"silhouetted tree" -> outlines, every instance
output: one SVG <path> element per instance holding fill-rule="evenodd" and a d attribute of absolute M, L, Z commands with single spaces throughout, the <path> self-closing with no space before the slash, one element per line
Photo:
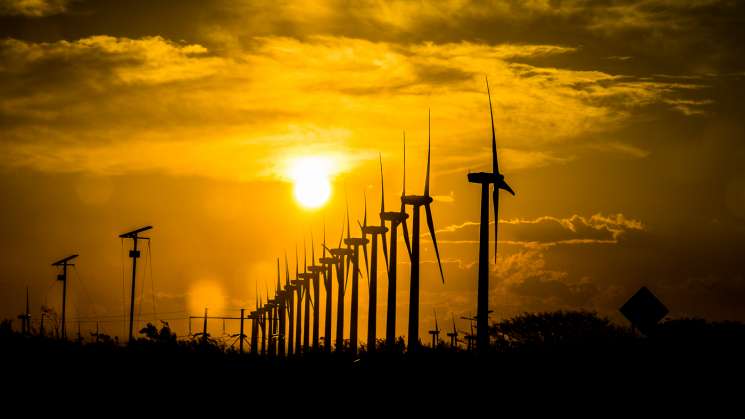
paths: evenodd
<path fill-rule="evenodd" d="M 489 331 L 491 336 L 495 341 L 496 348 L 500 350 L 539 348 L 549 348 L 564 345 L 583 345 L 607 343 L 631 336 L 630 330 L 612 324 L 609 319 L 599 317 L 595 312 L 577 311 L 558 311 L 539 313 L 527 313 L 492 324 Z"/>

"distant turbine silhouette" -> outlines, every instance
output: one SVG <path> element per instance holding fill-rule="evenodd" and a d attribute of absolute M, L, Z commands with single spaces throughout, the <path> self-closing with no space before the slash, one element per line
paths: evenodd
<path fill-rule="evenodd" d="M 252 321 L 251 347 L 251 352 L 254 356 L 258 354 L 258 336 L 259 326 L 260 318 L 259 320 L 260 312 L 260 306 L 258 292 L 258 287 L 255 294 L 256 296 L 256 301 L 255 310 L 250 313 Z"/>
<path fill-rule="evenodd" d="M 301 341 L 302 335 L 301 322 L 303 298 L 303 294 L 305 290 L 304 284 L 304 280 L 299 272 L 299 262 L 297 250 L 297 245 L 296 248 L 296 279 L 291 282 L 297 293 L 296 321 L 295 328 L 295 353 L 300 354 L 302 342 Z"/>
<path fill-rule="evenodd" d="M 274 299 L 268 299 L 265 305 L 268 325 L 267 324 L 268 346 L 268 352 L 269 356 L 274 356 L 276 353 L 276 305 Z M 268 286 L 267 288 L 267 295 L 269 295 Z"/>
<path fill-rule="evenodd" d="M 386 347 L 390 348 L 395 344 L 396 334 L 396 307 L 397 275 L 397 230 L 398 226 L 403 224 L 404 228 L 404 237 L 408 250 L 409 245 L 407 229 L 405 228 L 408 215 L 403 204 L 400 211 L 394 211 L 386 212 L 384 203 L 382 157 L 380 159 L 381 183 L 381 211 L 380 215 L 382 227 L 386 221 L 391 222 L 390 232 L 391 236 L 390 245 L 390 252 L 385 256 L 391 259 L 387 261 L 388 271 L 387 315 L 386 316 Z M 404 134 L 404 183 L 402 191 L 402 198 L 405 194 L 405 132 Z M 384 253 L 386 249 L 386 235 L 382 234 Z"/>
<path fill-rule="evenodd" d="M 490 185 L 494 184 L 493 197 L 493 203 L 495 215 L 494 231 L 495 251 L 494 255 L 496 263 L 497 249 L 499 190 L 501 189 L 515 195 L 511 187 L 505 182 L 504 177 L 499 171 L 498 164 L 495 132 L 492 105 L 487 77 L 486 82 L 491 122 L 492 138 L 492 172 L 468 173 L 468 182 L 481 184 L 481 203 L 480 228 L 477 310 L 477 350 L 482 353 L 487 351 L 489 347 L 488 324 L 489 263 L 488 251 L 489 245 L 489 233 L 488 229 L 489 219 L 489 207 L 488 198 Z"/>
<path fill-rule="evenodd" d="M 307 267 L 308 267 L 305 239 L 303 243 L 304 259 L 303 257 L 304 265 L 304 271 L 301 275 L 305 292 L 303 328 L 303 351 L 308 352 L 310 345 L 310 296 L 311 286 L 310 286 L 313 275 L 312 273 L 308 272 Z"/>
<path fill-rule="evenodd" d="M 287 291 L 282 289 L 280 281 L 280 261 L 277 257 L 277 288 L 275 300 L 277 302 L 278 322 L 279 329 L 278 332 L 278 354 L 280 357 L 284 357 L 286 353 L 285 349 L 286 313 L 286 295 Z"/>
<path fill-rule="evenodd" d="M 380 235 L 385 239 L 388 228 L 384 226 L 384 221 L 381 217 L 381 225 L 367 225 L 367 218 L 366 201 L 363 223 L 361 227 L 363 239 L 369 234 L 371 235 L 371 261 L 368 274 L 369 282 L 368 326 L 368 330 L 367 349 L 369 353 L 375 352 L 376 340 L 377 292 L 377 257 L 378 253 L 377 242 L 377 236 Z M 384 213 L 384 200 L 383 196 L 384 192 L 382 182 L 382 162 L 381 164 L 381 215 Z"/>
<path fill-rule="evenodd" d="M 358 311 L 359 289 L 359 247 L 367 244 L 368 240 L 363 237 L 351 237 L 349 223 L 349 218 L 347 214 L 347 238 L 344 239 L 344 243 L 352 249 L 351 262 L 352 260 L 352 284 L 350 308 L 350 350 L 353 354 L 357 354 L 358 344 Z"/>
<path fill-rule="evenodd" d="M 290 283 L 290 275 L 287 254 L 285 251 L 285 292 L 286 290 L 285 301 L 288 319 L 287 342 L 287 355 L 289 356 L 293 355 L 294 349 L 294 300 L 295 286 Z"/>
<path fill-rule="evenodd" d="M 409 312 L 408 339 L 408 351 L 416 350 L 419 338 L 419 265 L 420 235 L 419 210 L 421 206 L 424 206 L 427 219 L 427 224 L 433 243 L 442 281 L 444 282 L 444 277 L 437 244 L 433 219 L 430 205 L 433 201 L 429 192 L 431 145 L 431 125 L 428 113 L 428 144 L 427 165 L 424 191 L 424 195 L 405 195 L 401 197 L 402 204 L 412 206 L 413 213 L 412 228 L 411 276 Z"/>
<path fill-rule="evenodd" d="M 312 350 L 316 353 L 319 349 L 319 318 L 320 286 L 320 279 L 321 273 L 325 271 L 325 266 L 315 264 L 314 247 L 314 243 L 312 233 L 311 234 L 311 265 L 307 267 L 311 275 L 312 286 L 313 290 L 313 298 L 311 301 L 313 308 L 313 319 L 312 328 L 313 332 L 312 345 Z"/>
<path fill-rule="evenodd" d="M 456 328 L 455 320 L 453 314 L 452 318 L 452 322 L 453 326 L 452 332 L 448 333 L 447 334 L 447 335 L 450 339 L 450 345 L 452 349 L 456 348 L 459 341 L 458 338 L 458 332 Z"/>
<path fill-rule="evenodd" d="M 267 308 L 263 304 L 262 300 L 260 295 L 259 300 L 259 307 L 258 311 L 259 325 L 261 333 L 261 347 L 260 352 L 262 356 L 266 355 L 266 312 Z"/>
<path fill-rule="evenodd" d="M 324 333 L 324 352 L 330 352 L 331 348 L 332 334 L 332 294 L 333 272 L 333 268 L 337 263 L 337 258 L 326 256 L 327 247 L 326 243 L 325 224 L 324 225 L 323 248 L 323 256 L 319 259 L 319 263 L 324 267 L 323 274 L 323 281 L 326 294 Z"/>
<path fill-rule="evenodd" d="M 432 335 L 432 348 L 435 349 L 437 348 L 439 340 L 439 336 L 440 332 L 437 320 L 436 311 L 434 311 L 435 321 L 435 329 L 429 331 L 429 334 Z"/>
<path fill-rule="evenodd" d="M 345 265 L 346 259 L 350 258 L 353 252 L 349 247 L 341 247 L 341 244 L 344 232 L 344 227 L 342 224 L 342 236 L 337 247 L 338 248 L 328 249 L 331 254 L 336 260 L 337 280 L 338 284 L 337 307 L 336 340 L 335 344 L 337 353 L 344 349 L 343 331 L 344 327 L 344 298 L 346 289 L 344 265 Z"/>
<path fill-rule="evenodd" d="M 30 288 L 26 287 L 26 299 L 25 310 L 22 314 L 18 315 L 18 319 L 21 320 L 22 334 L 26 335 L 31 333 L 31 315 L 29 311 L 29 289 Z"/>

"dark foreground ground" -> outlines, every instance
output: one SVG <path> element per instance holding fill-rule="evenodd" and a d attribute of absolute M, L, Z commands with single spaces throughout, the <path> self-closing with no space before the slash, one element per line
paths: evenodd
<path fill-rule="evenodd" d="M 185 341 L 142 339 L 132 345 L 77 343 L 7 332 L 0 334 L 0 359 L 5 401 L 22 395 L 50 393 L 65 400 L 110 399 L 132 403 L 158 402 L 163 397 L 176 408 L 216 403 L 225 407 L 244 402 L 255 408 L 297 409 L 309 403 L 330 414 L 345 404 L 362 416 L 375 405 L 471 412 L 481 405 L 495 412 L 503 408 L 570 410 L 599 403 L 614 407 L 655 405 L 677 410 L 690 405 L 705 405 L 710 410 L 730 404 L 742 406 L 745 395 L 745 328 L 740 324 L 715 325 L 699 321 L 686 324 L 668 324 L 649 336 L 628 333 L 563 337 L 542 332 L 539 340 L 512 332 L 509 341 L 498 335 L 490 352 L 484 356 L 442 345 L 436 350 L 425 347 L 414 353 L 380 351 L 374 354 L 307 354 L 284 359 L 244 355 L 196 340 Z"/>

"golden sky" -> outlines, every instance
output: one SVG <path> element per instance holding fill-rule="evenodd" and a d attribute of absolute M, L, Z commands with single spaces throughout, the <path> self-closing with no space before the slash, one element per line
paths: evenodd
<path fill-rule="evenodd" d="M 142 318 L 155 309 L 165 318 L 201 313 L 206 304 L 216 314 L 235 314 L 238 307 L 253 309 L 257 287 L 264 296 L 276 286 L 276 258 L 288 253 L 294 271 L 294 251 L 314 239 L 318 256 L 325 219 L 328 241 L 338 240 L 346 199 L 353 223 L 363 215 L 363 193 L 367 195 L 368 217 L 374 218 L 379 208 L 378 154 L 383 155 L 387 207 L 397 209 L 402 177 L 402 131 L 407 137 L 407 192 L 422 193 L 426 157 L 427 109 L 432 111 L 432 204 L 447 282 L 440 283 L 429 237 L 423 227 L 421 325 L 423 337 L 433 324 L 433 312 L 443 319 L 474 314 L 480 188 L 467 182 L 466 173 L 490 166 L 489 116 L 483 76 L 489 76 L 501 169 L 518 195 L 501 198 L 499 256 L 491 277 L 491 306 L 495 319 L 525 311 L 584 308 L 620 319 L 617 309 L 640 285 L 648 285 L 676 315 L 745 320 L 745 265 L 741 262 L 745 243 L 745 125 L 741 104 L 745 61 L 739 41 L 744 38 L 744 4 L 724 0 L 530 1 L 164 1 L 0 0 L 0 249 L 5 258 L 0 279 L 1 316 L 14 318 L 23 308 L 24 287 L 30 286 L 33 313 L 44 303 L 57 307 L 60 290 L 49 263 L 73 252 L 81 255 L 70 283 L 71 319 L 121 316 L 128 259 L 117 234 L 152 223 L 152 264 L 142 263 Z M 301 207 L 293 196 L 293 166 L 304 157 L 322 158 L 331 180 L 331 200 L 317 211 Z M 401 254 L 399 274 L 399 335 L 406 333 L 409 263 Z M 379 335 L 384 331 L 386 279 L 380 278 Z M 360 323 L 366 325 L 366 295 L 363 291 Z M 121 323 L 110 322 L 108 332 L 121 333 Z M 173 322 L 181 334 L 186 324 Z"/>

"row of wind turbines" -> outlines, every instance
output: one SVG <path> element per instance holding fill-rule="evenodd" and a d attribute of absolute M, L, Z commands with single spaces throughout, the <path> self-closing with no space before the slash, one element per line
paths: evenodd
<path fill-rule="evenodd" d="M 396 344 L 397 260 L 398 231 L 400 227 L 411 263 L 407 341 L 407 351 L 415 351 L 419 344 L 420 235 L 421 211 L 423 206 L 428 230 L 433 243 L 441 280 L 444 285 L 444 275 L 437 242 L 431 206 L 434 201 L 430 193 L 431 125 L 428 114 L 428 144 L 425 183 L 422 195 L 406 195 L 405 133 L 403 159 L 404 171 L 400 206 L 397 211 L 386 210 L 384 198 L 382 156 L 380 160 L 381 202 L 378 224 L 368 224 L 366 203 L 363 222 L 359 224 L 360 236 L 352 237 L 348 207 L 346 213 L 346 238 L 342 227 L 342 235 L 334 248 L 326 242 L 324 225 L 323 252 L 317 260 L 312 245 L 310 265 L 304 252 L 304 261 L 301 273 L 296 250 L 296 265 L 294 278 L 290 277 L 289 265 L 285 253 L 285 284 L 281 285 L 279 257 L 277 261 L 277 283 L 275 295 L 263 302 L 257 295 L 256 309 L 247 315 L 241 309 L 241 329 L 239 334 L 241 353 L 246 336 L 243 332 L 243 320 L 252 319 L 251 352 L 283 356 L 304 352 L 321 350 L 320 340 L 324 340 L 323 351 L 332 351 L 333 281 L 337 281 L 336 312 L 336 333 L 333 339 L 336 351 L 358 352 L 360 253 L 362 249 L 369 285 L 367 351 L 372 353 L 376 349 L 378 262 L 378 237 L 382 248 L 388 277 L 385 340 L 386 347 L 392 347 Z M 476 336 L 468 335 L 470 348 L 475 337 L 477 351 L 484 352 L 489 348 L 488 322 L 489 260 L 489 191 L 493 184 L 492 198 L 495 215 L 495 262 L 497 238 L 499 191 L 504 190 L 511 194 L 515 194 L 499 171 L 492 104 L 487 78 L 486 83 L 492 131 L 492 172 L 468 173 L 468 182 L 481 184 L 481 201 Z M 147 226 L 118 236 L 133 241 L 133 248 L 129 253 L 132 263 L 132 282 L 129 321 L 129 341 L 133 341 L 136 269 L 136 263 L 139 256 L 138 241 L 150 239 L 140 235 L 153 227 Z M 61 334 L 65 339 L 65 308 L 67 277 L 67 269 L 78 255 L 74 254 L 52 264 L 60 268 L 58 279 L 63 282 Z M 345 297 L 348 288 L 351 288 L 348 335 L 349 348 L 345 344 Z M 325 313 L 323 339 L 320 333 L 320 318 L 321 284 L 325 293 Z M 458 343 L 456 326 L 448 335 L 453 346 Z M 435 347 L 439 338 L 439 326 L 430 332 Z M 26 312 L 21 316 L 25 330 L 30 321 L 27 304 Z M 208 316 L 205 310 L 203 337 L 207 339 L 206 326 Z M 410 217 L 412 222 L 410 239 L 408 223 Z M 372 256 L 368 259 L 368 245 Z M 259 334 L 261 334 L 261 345 L 259 350 Z M 411 207 L 411 214 L 407 213 L 407 207 Z"/>
<path fill-rule="evenodd" d="M 329 247 L 326 241 L 324 226 L 323 254 L 317 261 L 312 250 L 310 265 L 304 260 L 303 271 L 299 272 L 296 253 L 296 266 L 295 279 L 291 279 L 285 254 L 285 286 L 280 285 L 279 259 L 277 259 L 277 284 L 275 296 L 265 302 L 257 300 L 257 308 L 247 317 L 253 319 L 252 334 L 252 351 L 258 352 L 258 331 L 262 337 L 262 354 L 268 337 L 268 354 L 282 356 L 309 350 L 320 351 L 319 310 L 321 283 L 325 292 L 324 351 L 331 352 L 331 329 L 333 313 L 333 280 L 337 281 L 337 294 L 335 351 L 347 350 L 353 354 L 358 352 L 358 336 L 360 248 L 363 252 L 369 285 L 367 351 L 372 352 L 376 349 L 378 258 L 378 237 L 380 237 L 388 275 L 388 286 L 385 337 L 385 347 L 392 347 L 396 341 L 397 235 L 400 226 L 411 263 L 407 344 L 408 351 L 415 351 L 419 344 L 420 246 L 421 210 L 424 206 L 427 226 L 433 245 L 442 282 L 444 277 L 436 236 L 431 206 L 433 199 L 430 193 L 431 140 L 431 124 L 428 117 L 428 151 L 423 195 L 407 195 L 405 188 L 405 133 L 403 140 L 404 175 L 400 207 L 398 211 L 386 211 L 384 197 L 382 157 L 380 161 L 381 193 L 381 205 L 378 225 L 368 225 L 366 204 L 363 223 L 359 223 L 360 236 L 352 237 L 348 209 L 346 215 L 346 238 L 342 226 L 342 235 L 336 247 Z M 498 219 L 499 189 L 516 195 L 499 171 L 492 104 L 487 78 L 486 83 L 492 130 L 492 172 L 468 173 L 468 182 L 482 184 L 477 308 L 476 321 L 476 347 L 481 353 L 489 349 L 488 323 L 489 257 L 489 186 L 494 185 L 492 196 L 495 214 L 495 262 Z M 350 313 L 348 335 L 349 347 L 345 348 L 345 294 L 351 286 Z M 430 332 L 435 347 L 439 337 L 439 326 Z M 457 344 L 457 330 L 447 334 Z M 311 306 L 313 310 L 312 342 L 310 332 Z M 371 257 L 368 264 L 367 245 L 371 246 Z M 410 240 L 408 225 L 409 217 L 412 223 Z M 351 284 L 348 283 L 351 264 Z M 406 210 L 411 206 L 411 216 Z M 304 322 L 301 330 L 301 318 Z"/>

